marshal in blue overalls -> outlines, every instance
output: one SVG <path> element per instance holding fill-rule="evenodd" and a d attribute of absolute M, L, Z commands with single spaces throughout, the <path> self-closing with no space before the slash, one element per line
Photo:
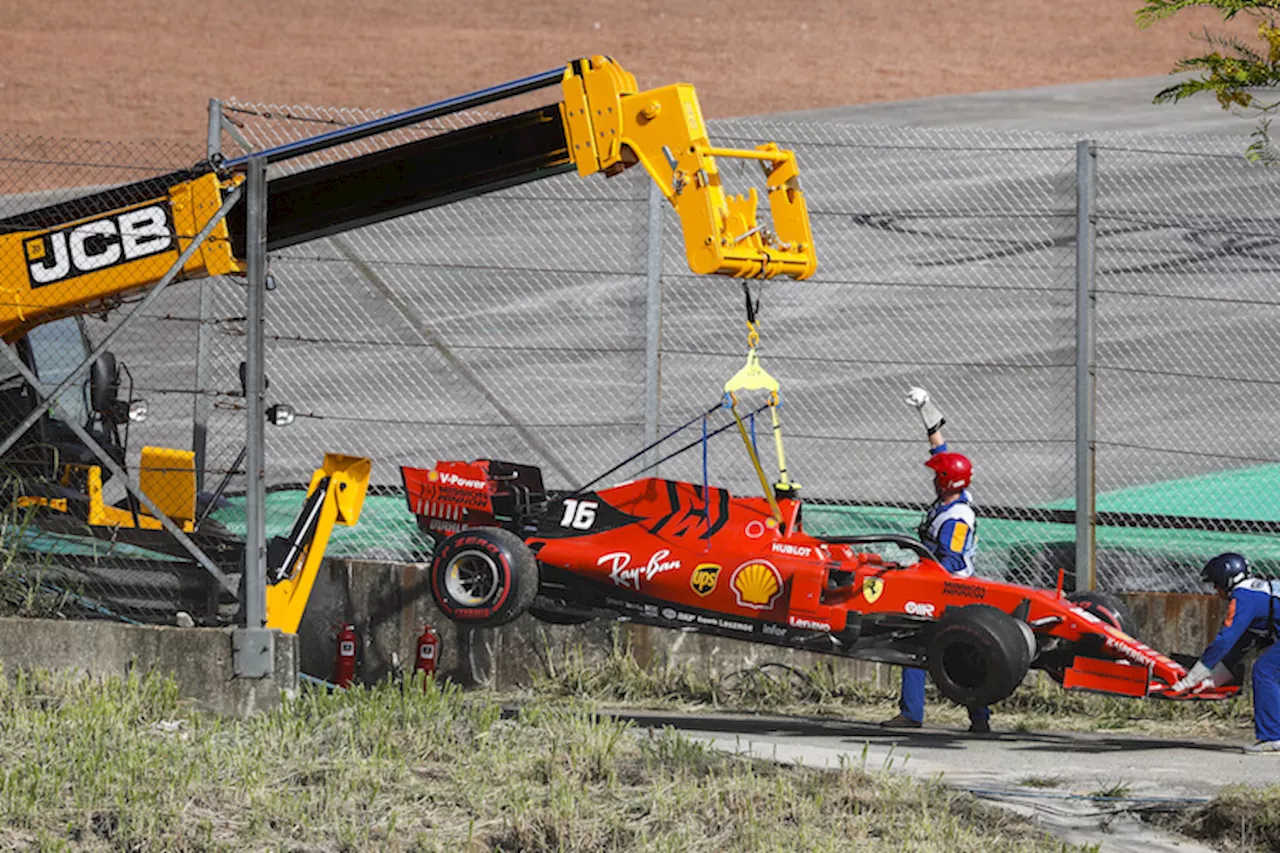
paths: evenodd
<path fill-rule="evenodd" d="M 1253 648 L 1263 649 L 1253 666 L 1252 681 L 1256 743 L 1245 748 L 1245 752 L 1280 754 L 1280 643 L 1275 642 L 1280 623 L 1280 582 L 1252 578 L 1246 559 L 1237 553 L 1225 553 L 1212 558 L 1202 570 L 1201 580 L 1213 584 L 1219 594 L 1228 599 L 1227 613 L 1222 628 L 1184 678 L 1172 686 L 1175 692 L 1194 690 L 1206 684 L 1220 686 L 1231 680 L 1230 666 L 1239 662 Z"/>
<path fill-rule="evenodd" d="M 906 401 L 919 410 L 931 442 L 931 457 L 925 464 L 933 471 L 936 499 L 927 511 L 918 531 L 918 536 L 937 562 L 955 577 L 969 577 L 974 573 L 972 559 L 976 546 L 976 519 L 969 490 L 973 467 L 965 456 L 949 451 L 940 431 L 945 420 L 924 389 L 911 388 Z M 898 715 L 881 725 L 897 728 L 915 728 L 922 725 L 924 714 L 926 675 L 924 669 L 904 668 Z M 969 707 L 970 732 L 984 733 L 989 731 L 990 710 L 986 707 Z"/>

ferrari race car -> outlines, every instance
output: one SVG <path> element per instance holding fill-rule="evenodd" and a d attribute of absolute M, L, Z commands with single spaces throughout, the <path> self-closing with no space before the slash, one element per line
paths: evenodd
<path fill-rule="evenodd" d="M 994 703 L 1012 694 L 1030 668 L 1042 669 L 1065 687 L 1133 697 L 1225 699 L 1239 692 L 1239 683 L 1178 695 L 1169 688 L 1188 672 L 1185 666 L 1135 639 L 1127 608 L 1104 592 L 1061 593 L 986 579 L 951 577 L 916 539 L 901 535 L 814 536 L 804 532 L 801 501 L 787 490 L 765 498 L 735 497 L 725 490 L 658 478 L 638 479 L 594 492 L 547 493 L 538 467 L 481 458 L 474 462 L 442 461 L 433 469 L 402 468 L 406 497 L 422 531 L 435 541 L 430 585 L 437 605 L 449 618 L 472 627 L 498 626 L 526 613 L 554 623 L 580 623 L 598 616 L 903 666 L 926 668 L 943 696 L 965 706 Z M 876 551 L 896 553 L 901 549 L 904 562 L 894 562 Z"/>

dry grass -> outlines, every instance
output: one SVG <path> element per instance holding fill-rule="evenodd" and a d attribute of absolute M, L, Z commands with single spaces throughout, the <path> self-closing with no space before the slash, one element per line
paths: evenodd
<path fill-rule="evenodd" d="M 605 654 L 589 654 L 579 647 L 556 652 L 548 648 L 543 656 L 544 670 L 523 695 L 550 699 L 573 698 L 606 705 L 687 710 L 714 710 L 824 717 L 871 722 L 896 714 L 897 692 L 843 676 L 826 662 L 800 668 L 772 662 L 720 677 L 711 677 L 689 668 L 664 663 L 640 666 L 626 647 L 619 643 Z M 1137 700 L 1064 690 L 1041 672 L 1032 672 L 1015 694 L 994 707 L 993 726 L 999 731 L 1106 731 L 1150 736 L 1252 742 L 1252 709 L 1249 699 L 1242 697 L 1222 702 L 1176 702 L 1160 700 Z M 927 720 L 936 725 L 961 727 L 968 725 L 966 710 L 942 699 L 929 685 Z"/>
<path fill-rule="evenodd" d="M 44 676 L 0 676 L 0 848 L 47 851 L 378 851 L 820 850 L 1021 851 L 1063 849 L 1035 827 L 951 789 L 849 764 L 834 772 L 794 768 L 719 754 L 670 730 L 642 735 L 627 724 L 598 716 L 580 703 L 532 703 L 508 720 L 494 702 L 446 686 L 394 685 L 329 694 L 313 691 L 273 712 L 242 722 L 210 718 L 183 706 L 172 683 L 148 677 L 95 683 Z"/>
<path fill-rule="evenodd" d="M 1280 784 L 1260 788 L 1236 787 L 1224 789 L 1211 803 L 1179 813 L 1152 815 L 1150 819 L 1161 826 L 1207 842 L 1217 849 L 1242 853 L 1258 853 L 1280 850 Z"/>
<path fill-rule="evenodd" d="M 0 616 L 55 617 L 63 613 L 74 592 L 44 583 L 44 576 L 51 564 L 51 555 L 33 552 L 23 548 L 23 543 L 34 530 L 36 511 L 34 507 L 21 508 L 15 505 L 17 497 L 27 492 L 22 479 L 7 466 L 0 464 Z"/>

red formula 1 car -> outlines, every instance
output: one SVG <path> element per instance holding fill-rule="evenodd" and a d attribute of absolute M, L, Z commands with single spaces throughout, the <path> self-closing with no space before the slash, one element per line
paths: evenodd
<path fill-rule="evenodd" d="M 891 535 L 816 537 L 803 531 L 801 500 L 781 492 L 775 499 L 735 497 L 721 489 L 656 478 L 641 479 L 597 491 L 548 494 L 537 467 L 484 459 L 473 462 L 441 462 L 433 469 L 402 468 L 407 499 L 421 529 L 436 541 L 431 577 L 435 602 L 452 620 L 478 627 L 504 624 L 527 611 L 547 621 L 573 624 L 599 616 L 928 670 L 943 696 L 963 705 L 994 703 L 1012 694 L 1030 668 L 1042 669 L 1064 686 L 1132 697 L 1223 699 L 1238 693 L 1239 683 L 1174 697 L 1169 687 L 1186 674 L 1185 666 L 1134 639 L 1125 606 L 1104 592 L 1071 594 L 976 578 L 954 579 L 911 537 Z M 872 551 L 893 544 L 919 558 L 901 565 Z"/>

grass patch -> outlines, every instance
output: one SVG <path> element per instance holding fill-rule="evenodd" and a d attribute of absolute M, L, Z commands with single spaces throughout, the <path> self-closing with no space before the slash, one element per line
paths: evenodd
<path fill-rule="evenodd" d="M 602 654 L 577 647 L 555 650 L 545 646 L 542 656 L 543 672 L 535 673 L 531 688 L 522 695 L 553 699 L 580 699 L 604 705 L 691 710 L 712 710 L 830 717 L 871 723 L 896 714 L 897 691 L 845 675 L 830 660 L 796 666 L 777 662 L 764 663 L 716 677 L 687 665 L 676 665 L 663 658 L 642 666 L 615 633 L 614 645 Z M 1244 696 L 1221 702 L 1183 702 L 1131 699 L 1064 690 L 1042 672 L 1032 671 L 1014 694 L 994 707 L 993 726 L 999 731 L 1108 731 L 1170 737 L 1252 741 L 1252 705 Z M 927 720 L 935 724 L 967 727 L 967 711 L 943 699 L 929 683 Z M 784 649 L 776 657 L 788 657 Z"/>
<path fill-rule="evenodd" d="M 1042 789 L 1054 788 L 1059 787 L 1064 784 L 1064 778 L 1060 776 L 1033 776 L 1035 775 L 1019 780 L 1017 784 L 1023 787 Z"/>
<path fill-rule="evenodd" d="M 1244 853 L 1259 853 L 1280 849 L 1280 784 L 1262 787 L 1236 786 L 1225 788 L 1209 803 L 1179 812 L 1151 814 L 1148 819 L 1163 827 L 1204 841 L 1219 849 Z M 1275 759 L 1260 758 L 1252 760 L 1271 761 Z"/>
<path fill-rule="evenodd" d="M 61 616 L 68 607 L 72 592 L 44 583 L 44 576 L 50 565 L 50 556 L 32 552 L 23 548 L 22 544 L 34 527 L 36 508 L 16 506 L 17 497 L 26 493 L 23 479 L 6 466 L 0 465 L 0 616 L 17 616 L 47 618 Z"/>
<path fill-rule="evenodd" d="M 1115 782 L 1104 786 L 1089 793 L 1089 796 L 1104 799 L 1120 799 L 1129 797 L 1132 793 L 1132 786 L 1124 782 Z"/>
<path fill-rule="evenodd" d="M 615 632 L 613 645 L 605 654 L 589 653 L 580 646 L 554 651 L 546 647 L 542 656 L 543 672 L 533 674 L 532 693 L 540 697 L 585 699 L 596 703 L 767 712 L 805 711 L 822 715 L 834 715 L 853 707 L 866 707 L 896 701 L 896 695 L 869 682 L 844 677 L 828 662 L 801 667 L 775 661 L 738 669 L 717 678 L 700 673 L 692 665 L 675 666 L 664 658 L 651 665 L 641 665 Z"/>
<path fill-rule="evenodd" d="M 833 772 L 791 767 L 720 754 L 671 730 L 643 733 L 577 703 L 531 702 L 510 719 L 493 702 L 446 685 L 413 683 L 331 693 L 312 691 L 272 712 L 241 722 L 204 716 L 182 705 L 172 682 L 150 677 L 94 682 L 0 673 L 0 849 L 115 851 L 556 851 L 889 850 L 1024 851 L 1066 849 L 1030 824 L 946 787 L 848 764 Z"/>

